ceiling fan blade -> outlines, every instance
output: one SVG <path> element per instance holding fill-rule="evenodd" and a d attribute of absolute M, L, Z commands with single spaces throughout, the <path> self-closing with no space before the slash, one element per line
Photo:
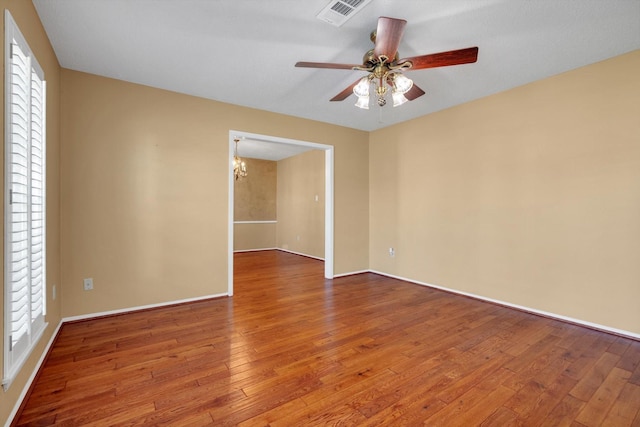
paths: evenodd
<path fill-rule="evenodd" d="M 346 69 L 351 70 L 355 67 L 362 67 L 362 65 L 346 64 L 331 63 L 313 62 L 296 62 L 295 67 L 317 68 L 326 69 Z"/>
<path fill-rule="evenodd" d="M 406 61 L 410 61 L 414 65 L 408 70 L 415 70 L 464 64 L 469 63 L 473 63 L 477 61 L 478 47 L 469 48 L 444 52 L 413 57 L 405 58 L 396 62 L 399 64 Z"/>
<path fill-rule="evenodd" d="M 331 99 L 330 101 L 342 101 L 349 97 L 353 92 L 353 88 L 358 84 L 361 79 L 358 79 L 353 83 Z"/>
<path fill-rule="evenodd" d="M 380 17 L 377 26 L 375 42 L 374 53 L 377 58 L 386 57 L 389 62 L 394 61 L 400 41 L 404 32 L 404 29 L 407 22 L 406 20 L 386 17 Z"/>
<path fill-rule="evenodd" d="M 411 101 L 425 94 L 425 92 L 420 88 L 417 85 L 413 84 L 412 88 L 406 93 L 404 95 L 407 99 L 407 100 Z"/>

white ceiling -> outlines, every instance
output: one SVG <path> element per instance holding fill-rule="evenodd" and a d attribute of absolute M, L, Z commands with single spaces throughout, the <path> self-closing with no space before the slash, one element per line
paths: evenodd
<path fill-rule="evenodd" d="M 33 0 L 62 67 L 220 101 L 334 124 L 367 131 L 375 130 L 612 57 L 640 48 L 640 0 L 374 0 L 339 28 L 315 18 L 330 1 L 321 0 Z M 479 47 L 478 62 L 471 64 L 406 72 L 427 94 L 395 109 L 390 105 L 363 110 L 354 107 L 355 96 L 339 103 L 328 100 L 366 73 L 349 70 L 294 68 L 296 61 L 360 63 L 365 52 L 373 47 L 368 35 L 376 26 L 379 15 L 408 20 L 399 49 L 401 58 L 475 46 Z"/>
<path fill-rule="evenodd" d="M 272 161 L 277 161 L 303 153 L 315 149 L 307 145 L 296 144 L 293 141 L 289 143 L 277 141 L 270 137 L 258 138 L 254 136 L 248 136 L 241 133 L 235 135 L 238 138 L 237 151 L 238 156 Z"/>

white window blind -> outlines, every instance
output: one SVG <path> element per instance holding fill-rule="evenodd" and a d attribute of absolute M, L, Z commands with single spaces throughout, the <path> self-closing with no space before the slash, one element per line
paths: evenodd
<path fill-rule="evenodd" d="M 5 314 L 3 386 L 7 388 L 44 330 L 46 308 L 45 217 L 45 171 L 46 85 L 43 72 L 7 9 L 5 13 L 5 236 Z"/>

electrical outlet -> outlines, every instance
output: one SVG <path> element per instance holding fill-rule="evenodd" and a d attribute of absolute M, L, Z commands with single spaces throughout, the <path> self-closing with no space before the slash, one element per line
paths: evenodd
<path fill-rule="evenodd" d="M 83 282 L 84 291 L 93 290 L 93 279 L 91 278 L 85 278 Z"/>
<path fill-rule="evenodd" d="M 392 247 L 390 247 L 389 250 L 389 256 L 391 257 L 395 257 L 395 249 Z"/>
<path fill-rule="evenodd" d="M 52 287 L 52 299 L 55 300 L 56 300 L 57 294 L 56 290 L 56 286 L 55 283 Z"/>

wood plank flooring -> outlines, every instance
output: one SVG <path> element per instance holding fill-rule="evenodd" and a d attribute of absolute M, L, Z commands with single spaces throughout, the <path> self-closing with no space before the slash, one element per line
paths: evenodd
<path fill-rule="evenodd" d="M 64 325 L 16 425 L 103 426 L 135 425 L 216 426 L 313 426 L 317 425 L 366 426 L 640 426 L 640 342 L 372 274 L 360 274 L 331 281 L 323 279 L 323 264 L 319 261 L 278 251 L 235 254 L 235 296 Z"/>

